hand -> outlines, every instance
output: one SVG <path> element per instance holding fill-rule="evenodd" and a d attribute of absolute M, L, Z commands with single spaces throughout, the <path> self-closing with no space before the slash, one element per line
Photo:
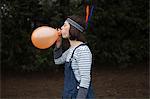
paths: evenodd
<path fill-rule="evenodd" d="M 61 30 L 59 29 L 57 29 L 59 37 L 58 38 L 56 41 L 56 47 L 59 48 L 60 48 L 60 47 L 62 43 Z"/>
<path fill-rule="evenodd" d="M 88 89 L 86 88 L 80 87 L 78 91 L 77 98 L 78 99 L 86 99 L 87 93 L 88 93 Z"/>

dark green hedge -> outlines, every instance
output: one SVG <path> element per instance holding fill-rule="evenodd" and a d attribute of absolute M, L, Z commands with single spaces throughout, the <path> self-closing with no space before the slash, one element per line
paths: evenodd
<path fill-rule="evenodd" d="M 1 38 L 1 59 L 2 69 L 6 69 L 26 71 L 37 71 L 39 70 L 54 69 L 58 67 L 54 65 L 53 58 L 53 47 L 45 50 L 40 50 L 34 47 L 31 42 L 30 37 L 33 30 L 39 26 L 44 25 L 55 27 L 53 28 L 60 27 L 67 16 L 73 14 L 80 14 L 84 15 L 84 4 L 81 4 L 80 0 L 76 1 L 68 0 L 54 0 L 56 1 L 42 0 L 38 1 L 32 0 L 27 1 L 13 0 L 9 1 L 7 0 L 3 0 L 1 4 L 1 31 L 2 29 Z M 134 63 L 148 62 L 148 57 L 149 53 L 148 48 L 149 29 L 148 10 L 148 0 L 99 0 L 95 1 L 89 3 L 91 4 L 95 4 L 94 12 L 89 23 L 89 25 L 86 36 L 88 40 L 88 42 L 93 54 L 93 59 L 95 64 L 104 64 L 121 65 L 136 64 Z"/>

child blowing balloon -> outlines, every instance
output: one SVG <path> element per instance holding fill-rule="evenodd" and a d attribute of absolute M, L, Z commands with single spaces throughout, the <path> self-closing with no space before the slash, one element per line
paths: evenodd
<path fill-rule="evenodd" d="M 85 33 L 84 28 L 85 24 L 84 19 L 78 16 L 74 16 L 74 15 L 67 18 L 60 30 L 57 30 L 62 33 L 62 38 L 68 39 L 70 44 L 70 46 L 68 50 L 66 50 L 63 54 L 62 48 L 62 44 L 61 35 L 59 38 L 56 42 L 56 46 L 54 49 L 54 60 L 55 64 L 65 64 L 64 75 L 65 73 L 64 82 L 63 99 L 92 99 L 94 98 L 91 79 L 91 72 L 92 56 L 91 52 L 89 48 L 86 44 L 85 38 L 83 34 Z"/>

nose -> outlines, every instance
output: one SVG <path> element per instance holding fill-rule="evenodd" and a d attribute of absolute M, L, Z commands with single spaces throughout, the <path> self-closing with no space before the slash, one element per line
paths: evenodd
<path fill-rule="evenodd" d="M 64 27 L 63 25 L 61 28 L 61 31 Z"/>

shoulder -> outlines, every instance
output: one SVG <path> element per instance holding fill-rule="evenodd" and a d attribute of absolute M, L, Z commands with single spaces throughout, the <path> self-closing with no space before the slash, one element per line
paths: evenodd
<path fill-rule="evenodd" d="M 88 46 L 86 45 L 82 45 L 77 49 L 80 50 L 90 50 Z"/>
<path fill-rule="evenodd" d="M 88 46 L 86 45 L 83 45 L 79 46 L 76 50 L 77 55 L 78 54 L 89 53 L 90 55 L 91 52 Z"/>
<path fill-rule="evenodd" d="M 83 60 L 89 60 L 90 59 L 91 61 L 92 57 L 92 54 L 88 46 L 87 45 L 83 45 L 79 47 L 75 50 L 75 51 L 74 55 L 75 59 L 79 61 L 80 59 L 80 61 Z"/>

